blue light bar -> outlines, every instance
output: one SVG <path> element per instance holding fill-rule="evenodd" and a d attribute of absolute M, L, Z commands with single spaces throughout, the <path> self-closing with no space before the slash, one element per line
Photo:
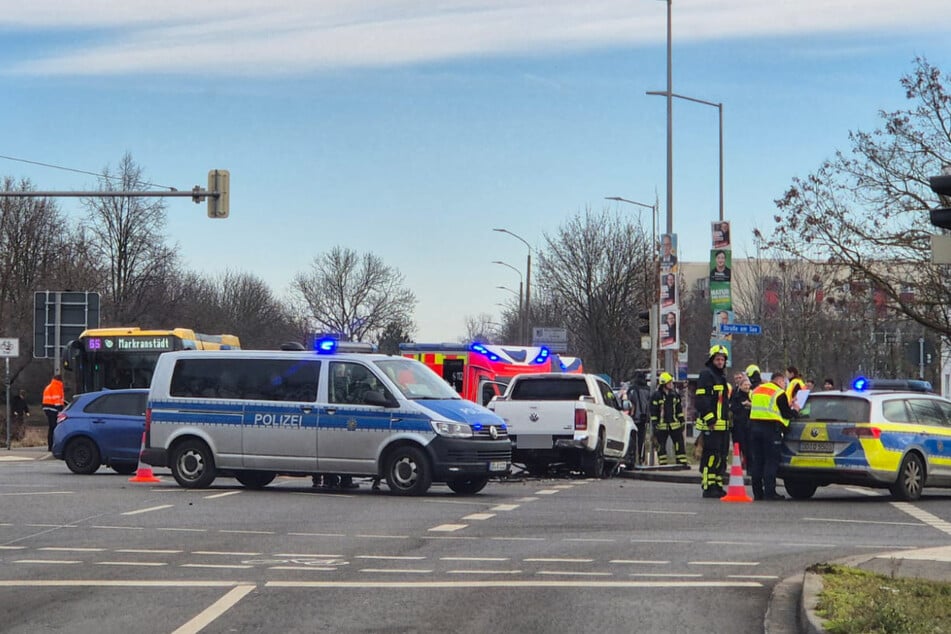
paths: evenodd
<path fill-rule="evenodd" d="M 866 391 L 869 387 L 869 382 L 867 378 L 863 377 L 859 377 L 854 380 L 852 384 L 852 388 L 857 391 Z"/>
<path fill-rule="evenodd" d="M 488 357 L 492 361 L 499 361 L 500 357 L 494 353 L 490 351 L 484 346 L 478 343 L 472 343 L 470 346 L 470 350 L 478 353 Z"/>
<path fill-rule="evenodd" d="M 542 364 L 547 362 L 549 358 L 550 354 L 550 350 L 546 347 L 541 347 L 539 352 L 533 361 L 534 364 Z"/>
<path fill-rule="evenodd" d="M 314 346 L 315 351 L 320 354 L 331 354 L 336 351 L 338 343 L 336 339 L 330 338 L 325 338 L 316 340 L 315 339 Z"/>

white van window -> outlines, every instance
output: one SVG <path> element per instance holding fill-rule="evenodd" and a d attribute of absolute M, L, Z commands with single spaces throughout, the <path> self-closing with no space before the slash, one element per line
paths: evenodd
<path fill-rule="evenodd" d="M 365 402 L 364 397 L 367 392 L 376 391 L 384 395 L 388 392 L 376 376 L 364 365 L 352 362 L 330 362 L 330 379 L 329 402 L 340 404 L 361 404 Z"/>
<path fill-rule="evenodd" d="M 320 364 L 319 360 L 231 358 L 187 358 L 177 360 L 171 379 L 170 395 L 174 397 L 195 398 L 219 398 L 245 400 L 293 401 L 315 402 L 317 398 L 317 389 Z"/>

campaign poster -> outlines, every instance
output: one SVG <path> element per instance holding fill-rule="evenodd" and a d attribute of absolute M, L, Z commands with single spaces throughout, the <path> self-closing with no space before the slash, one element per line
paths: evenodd
<path fill-rule="evenodd" d="M 659 331 L 660 343 L 659 348 L 663 350 L 672 349 L 679 350 L 680 310 L 675 306 L 664 310 L 662 309 L 660 317 Z"/>
<path fill-rule="evenodd" d="M 679 292 L 677 286 L 677 275 L 672 271 L 662 271 L 660 274 L 660 303 L 662 309 L 671 307 L 679 304 Z"/>
<path fill-rule="evenodd" d="M 725 310 L 715 310 L 713 313 L 713 322 L 711 335 L 711 339 L 715 339 L 732 340 L 732 333 L 726 333 L 721 330 L 721 325 L 728 325 L 734 323 L 733 311 L 724 309 Z"/>
<path fill-rule="evenodd" d="M 727 249 L 731 247 L 730 234 L 730 225 L 729 221 L 716 221 L 712 223 L 712 245 L 713 249 Z"/>
<path fill-rule="evenodd" d="M 677 234 L 665 234 L 661 234 L 661 270 L 667 272 L 677 272 L 678 268 L 677 247 Z"/>

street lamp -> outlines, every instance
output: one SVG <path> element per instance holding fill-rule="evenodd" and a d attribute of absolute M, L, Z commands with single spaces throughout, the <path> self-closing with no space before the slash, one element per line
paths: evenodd
<path fill-rule="evenodd" d="M 532 250 L 531 246 L 524 238 L 505 228 L 493 228 L 493 231 L 509 234 L 524 243 L 528 250 L 527 255 L 525 282 L 525 316 L 526 344 L 530 344 L 530 318 L 530 297 L 531 269 L 531 254 Z"/>
<path fill-rule="evenodd" d="M 677 98 L 718 108 L 719 122 L 719 219 L 722 223 L 724 219 L 723 167 L 723 104 L 720 102 L 713 102 L 674 93 L 669 93 L 670 97 Z M 647 95 L 664 96 L 668 96 L 668 91 L 648 91 Z M 669 226 L 668 233 L 672 233 L 672 229 Z M 672 225 L 672 219 L 667 220 Z"/>
<path fill-rule="evenodd" d="M 492 263 L 504 266 L 514 271 L 519 275 L 520 281 L 518 294 L 519 300 L 518 310 L 519 322 L 519 337 L 523 343 L 527 344 L 527 338 L 526 328 L 527 320 L 523 311 L 523 303 L 522 299 L 523 295 L 523 279 L 521 271 L 517 268 L 503 261 L 493 261 Z"/>

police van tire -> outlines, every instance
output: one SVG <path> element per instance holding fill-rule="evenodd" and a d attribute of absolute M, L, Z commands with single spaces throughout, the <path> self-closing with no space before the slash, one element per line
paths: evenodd
<path fill-rule="evenodd" d="M 276 476 L 276 472 L 258 471 L 237 471 L 234 475 L 235 479 L 245 487 L 251 489 L 262 489 L 272 482 Z"/>
<path fill-rule="evenodd" d="M 193 489 L 200 488 L 208 488 L 216 477 L 216 469 L 212 453 L 208 447 L 203 441 L 195 439 L 189 439 L 175 446 L 169 466 L 173 476 L 180 486 Z"/>
<path fill-rule="evenodd" d="M 916 453 L 909 453 L 902 461 L 896 482 L 890 486 L 890 491 L 895 498 L 905 501 L 915 501 L 921 497 L 925 481 L 925 468 L 921 459 Z"/>
<path fill-rule="evenodd" d="M 96 472 L 101 465 L 101 461 L 100 452 L 95 442 L 91 439 L 84 436 L 80 436 L 75 438 L 69 442 L 64 451 L 64 460 L 67 466 L 72 472 L 82 475 L 90 475 Z"/>
<path fill-rule="evenodd" d="M 792 499 L 803 500 L 811 498 L 818 488 L 818 483 L 809 480 L 788 478 L 783 480 L 783 486 Z"/>
<path fill-rule="evenodd" d="M 421 449 L 412 445 L 402 445 L 390 451 L 387 457 L 385 472 L 386 481 L 391 492 L 398 495 L 416 496 L 425 494 L 431 486 L 432 478 L 432 471 L 427 457 Z"/>
<path fill-rule="evenodd" d="M 472 477 L 447 481 L 447 486 L 455 493 L 461 495 L 471 495 L 476 494 L 482 490 L 488 483 L 488 477 Z"/>

